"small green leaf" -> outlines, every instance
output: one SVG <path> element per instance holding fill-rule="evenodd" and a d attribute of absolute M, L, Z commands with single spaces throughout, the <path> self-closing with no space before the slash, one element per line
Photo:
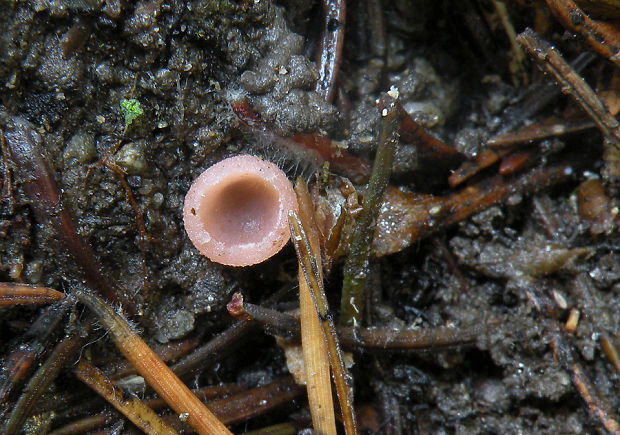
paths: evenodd
<path fill-rule="evenodd" d="M 126 125 L 130 125 L 138 117 L 143 114 L 143 110 L 139 101 L 135 99 L 122 99 L 120 102 L 120 106 L 123 114 L 124 120 Z"/>

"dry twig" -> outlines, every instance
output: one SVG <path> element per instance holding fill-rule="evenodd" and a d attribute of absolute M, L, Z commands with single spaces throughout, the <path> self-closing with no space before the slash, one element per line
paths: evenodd
<path fill-rule="evenodd" d="M 498 323 L 494 320 L 489 320 L 459 327 L 439 327 L 420 329 L 413 329 L 405 328 L 401 329 L 374 327 L 364 328 L 338 327 L 337 331 L 339 339 L 343 347 L 354 350 L 375 349 L 413 350 L 418 349 L 425 350 L 455 346 L 473 343 L 482 336 L 486 334 L 487 330 Z M 245 321 L 254 320 L 263 326 L 270 333 L 287 337 L 293 342 L 300 342 L 300 327 L 298 319 L 291 315 L 257 305 L 244 302 L 240 295 L 235 298 L 237 318 Z"/>
<path fill-rule="evenodd" d="M 561 56 L 553 46 L 539 38 L 533 30 L 529 28 L 517 36 L 517 41 L 523 45 L 545 70 L 554 76 L 563 92 L 569 94 L 592 119 L 603 133 L 616 148 L 620 149 L 620 124 L 608 110 L 592 89 Z"/>

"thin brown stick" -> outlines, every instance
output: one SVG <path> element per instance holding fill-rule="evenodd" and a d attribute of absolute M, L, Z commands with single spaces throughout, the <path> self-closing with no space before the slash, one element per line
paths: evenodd
<path fill-rule="evenodd" d="M 97 415 L 88 417 L 74 421 L 50 432 L 48 435 L 73 435 L 87 433 L 97 428 L 113 422 L 117 417 L 116 411 L 108 410 L 110 411 L 105 411 Z"/>
<path fill-rule="evenodd" d="M 192 389 L 192 392 L 203 402 L 217 400 L 236 394 L 244 393 L 244 388 L 238 385 L 230 384 L 231 385 L 211 386 L 207 386 L 196 389 Z M 157 411 L 167 408 L 167 405 L 164 399 L 157 397 L 150 399 L 144 401 L 146 405 Z M 223 420 L 226 425 L 227 421 Z"/>
<path fill-rule="evenodd" d="M 600 54 L 604 56 L 617 65 L 620 65 L 620 35 L 616 26 L 612 23 L 592 19 L 584 12 L 579 7 L 573 0 L 546 0 L 547 4 L 553 13 L 566 28 L 573 32 L 579 33 L 584 36 L 589 45 Z"/>
<path fill-rule="evenodd" d="M 88 168 L 85 178 L 88 179 L 92 170 L 103 165 L 116 176 L 124 190 L 126 195 L 126 200 L 130 205 L 133 211 L 138 231 L 138 237 L 139 247 L 141 254 L 141 264 L 143 277 L 142 299 L 145 300 L 149 289 L 148 268 L 146 262 L 146 241 L 158 242 L 158 240 L 149 236 L 145 225 L 143 214 L 137 203 L 130 187 L 126 180 L 127 172 L 120 167 L 115 161 L 114 156 L 124 142 L 124 138 L 129 130 L 130 124 L 125 124 L 120 138 L 116 143 L 105 150 L 102 157 Z M 130 93 L 130 98 L 133 98 L 137 87 L 138 75 L 135 75 L 132 89 Z M 138 305 L 138 314 L 143 315 L 142 307 Z"/>
<path fill-rule="evenodd" d="M 466 161 L 455 170 L 448 178 L 448 184 L 452 187 L 458 186 L 484 169 L 489 167 L 508 154 L 511 150 L 504 150 L 482 149 L 473 160 Z"/>
<path fill-rule="evenodd" d="M 366 26 L 362 27 L 367 44 L 370 52 L 375 58 L 375 60 L 379 60 L 383 63 L 385 63 L 385 57 L 387 49 L 386 36 L 386 24 L 385 22 L 383 5 L 380 0 L 369 0 L 364 2 L 359 2 L 360 6 L 365 4 L 366 8 Z"/>
<path fill-rule="evenodd" d="M 591 414 L 597 418 L 602 424 L 606 430 L 615 435 L 620 435 L 620 426 L 610 413 L 600 405 L 599 401 L 594 398 L 592 394 L 593 388 L 589 380 L 585 376 L 579 364 L 572 362 L 571 369 L 573 377 L 573 382 L 589 409 Z"/>
<path fill-rule="evenodd" d="M 342 49 L 344 42 L 344 37 L 346 14 L 346 0 L 323 0 L 323 28 L 319 52 L 317 59 L 317 68 L 319 72 L 319 78 L 316 85 L 316 91 L 322 95 L 326 101 L 332 102 L 334 94 L 337 77 L 339 72 L 342 55 Z"/>
<path fill-rule="evenodd" d="M 340 335 L 343 345 L 350 347 L 362 347 L 366 348 L 411 350 L 418 349 L 434 349 L 472 343 L 482 336 L 486 335 L 488 328 L 496 324 L 493 320 L 488 321 L 484 320 L 474 325 L 459 327 L 439 327 L 424 329 L 397 329 L 375 328 L 340 328 Z"/>
<path fill-rule="evenodd" d="M 65 295 L 62 293 L 52 289 L 40 286 L 14 283 L 8 283 L 2 282 L 0 285 L 0 306 L 26 304 L 48 303 L 57 301 L 63 299 Z"/>
<path fill-rule="evenodd" d="M 557 98 L 560 93 L 560 89 L 551 81 L 546 80 L 537 82 L 529 86 L 522 93 L 517 104 L 508 106 L 501 115 L 502 121 L 497 132 L 498 134 L 510 132 L 523 125 L 526 120 L 530 119 L 534 119 L 539 112 Z M 581 73 L 596 57 L 595 53 L 583 51 L 571 62 L 571 65 L 577 73 Z"/>
<path fill-rule="evenodd" d="M 207 405 L 212 412 L 220 419 L 227 424 L 235 423 L 244 421 L 262 414 L 290 401 L 304 392 L 304 387 L 296 384 L 292 376 L 284 376 L 266 385 L 240 392 L 229 397 L 215 400 L 208 403 Z"/>
<path fill-rule="evenodd" d="M 474 324 L 457 327 L 439 327 L 420 329 L 401 329 L 374 327 L 364 328 L 338 327 L 337 332 L 342 346 L 348 349 L 358 350 L 363 349 L 425 350 L 443 348 L 453 346 L 460 346 L 473 343 L 486 334 L 489 328 L 496 326 L 497 320 L 483 320 Z M 243 301 L 239 308 L 248 319 L 254 320 L 260 324 L 269 332 L 277 335 L 289 337 L 293 342 L 298 342 L 300 338 L 300 327 L 298 319 L 291 315 Z"/>
<path fill-rule="evenodd" d="M 608 110 L 592 89 L 584 80 L 562 57 L 555 48 L 545 41 L 539 38 L 533 30 L 529 28 L 517 36 L 517 41 L 522 44 L 544 69 L 550 73 L 557 81 L 563 92 L 569 94 L 592 119 L 603 133 L 616 148 L 620 149 L 620 124 Z"/>
<path fill-rule="evenodd" d="M 53 431 L 48 435 L 71 435 L 88 432 L 108 424 L 118 418 L 115 412 L 110 411 L 96 416 L 81 418 L 71 422 Z M 204 402 L 208 400 L 213 400 L 227 395 L 241 393 L 243 388 L 237 385 L 225 385 L 223 386 L 209 386 L 192 390 L 195 395 Z M 144 401 L 145 405 L 156 411 L 162 410 L 168 408 L 167 404 L 163 398 L 155 397 Z"/>
<path fill-rule="evenodd" d="M 276 335 L 284 336 L 298 343 L 301 340 L 299 320 L 293 316 L 271 309 L 245 302 L 243 296 L 239 293 L 234 293 L 231 300 L 227 305 L 228 310 L 231 315 L 239 320 L 246 321 L 250 321 L 254 320 L 260 324 L 269 333 Z"/>
<path fill-rule="evenodd" d="M 147 382 L 179 415 L 183 415 L 189 425 L 201 435 L 214 434 L 232 434 L 200 401 L 178 377 L 166 366 L 140 337 L 134 333 L 124 319 L 97 297 L 81 291 L 78 295 L 79 300 L 85 304 L 96 313 L 100 320 L 108 329 L 119 349 L 136 368 L 140 374 Z"/>
<path fill-rule="evenodd" d="M 57 345 L 50 356 L 32 377 L 26 386 L 24 391 L 14 407 L 2 433 L 6 435 L 15 435 L 21 433 L 23 424 L 41 395 L 46 392 L 49 386 L 56 378 L 62 368 L 69 359 L 80 347 L 83 343 L 84 337 L 77 333 L 73 333 L 66 338 Z"/>
<path fill-rule="evenodd" d="M 512 76 L 512 82 L 515 87 L 528 83 L 529 77 L 526 73 L 523 65 L 525 60 L 525 55 L 516 41 L 516 33 L 508 12 L 505 2 L 506 1 L 492 0 L 496 15 L 500 20 L 502 26 L 510 43 L 511 59 L 508 66 Z"/>
<path fill-rule="evenodd" d="M 199 345 L 199 340 L 196 336 L 185 340 L 170 342 L 162 345 L 158 345 L 153 347 L 154 352 L 164 361 L 168 363 L 171 361 L 177 360 L 194 350 Z M 102 369 L 106 375 L 110 376 L 113 380 L 136 374 L 135 368 L 128 362 L 120 358 L 120 359 L 105 365 Z"/>
<path fill-rule="evenodd" d="M 145 299 L 149 289 L 148 270 L 146 262 L 146 241 L 158 241 L 155 239 L 150 238 L 146 230 L 143 214 L 138 205 L 132 192 L 131 188 L 127 182 L 124 174 L 112 171 L 115 173 L 126 193 L 127 200 L 132 208 L 136 221 L 138 232 L 139 247 L 141 254 L 141 264 L 143 276 L 143 282 L 142 297 Z M 141 309 L 139 314 L 142 314 Z"/>
<path fill-rule="evenodd" d="M 101 164 L 111 171 L 117 178 L 125 192 L 126 198 L 126 202 L 130 204 L 135 218 L 138 231 L 138 242 L 141 255 L 141 265 L 143 277 L 142 299 L 145 299 L 149 289 L 148 270 L 146 262 L 146 241 L 157 242 L 158 240 L 150 237 L 146 230 L 143 214 L 137 203 L 130 187 L 125 178 L 127 174 L 113 159 L 113 155 L 118 149 L 122 143 L 122 140 L 119 140 L 116 145 L 111 147 L 111 150 L 106 151 L 106 156 L 101 159 Z M 138 305 L 138 314 L 142 315 L 143 311 L 142 307 Z M 127 130 L 128 126 L 126 125 L 123 136 Z"/>
<path fill-rule="evenodd" d="M 248 336 L 255 326 L 253 322 L 237 322 L 226 330 L 212 338 L 211 340 L 194 350 L 192 353 L 173 365 L 171 368 L 176 375 L 182 376 L 195 371 L 209 366 L 229 355 L 240 347 Z"/>
<path fill-rule="evenodd" d="M 9 162 L 8 152 L 4 135 L 4 130 L 0 127 L 0 150 L 2 153 L 2 171 L 3 175 L 2 188 L 2 192 L 0 198 L 6 200 L 8 205 L 8 210 L 10 214 L 13 214 L 15 209 L 15 199 L 13 195 L 13 191 L 11 171 L 11 166 Z"/>
<path fill-rule="evenodd" d="M 378 106 L 380 110 L 395 110 L 399 121 L 398 130 L 402 142 L 414 145 L 419 152 L 422 159 L 426 162 L 431 162 L 442 167 L 451 167 L 461 162 L 465 158 L 462 154 L 454 148 L 429 133 L 416 121 L 413 118 L 399 102 L 388 94 L 385 94 L 379 99 Z"/>
<path fill-rule="evenodd" d="M 74 372 L 79 379 L 96 392 L 112 405 L 140 429 L 147 434 L 157 435 L 161 434 L 166 435 L 174 435 L 178 433 L 160 418 L 154 411 L 143 403 L 135 396 L 130 394 L 126 394 L 121 387 L 105 376 L 103 372 L 94 366 L 82 360 L 78 365 Z"/>
<path fill-rule="evenodd" d="M 532 142 L 563 135 L 578 132 L 596 127 L 594 123 L 588 119 L 570 120 L 562 119 L 555 117 L 549 117 L 542 121 L 534 124 L 528 125 L 514 132 L 505 133 L 494 136 L 487 140 L 486 145 L 493 148 L 507 148 L 522 144 L 528 144 Z"/>
<path fill-rule="evenodd" d="M 121 302 L 126 311 L 133 312 L 133 305 L 123 296 L 123 292 L 113 280 L 103 274 L 103 270 L 96 259 L 91 247 L 77 233 L 69 207 L 61 200 L 60 191 L 58 187 L 51 167 L 44 156 L 44 146 L 42 138 L 31 123 L 19 117 L 7 117 L 3 120 L 0 111 L 0 122 L 6 122 L 4 135 L 11 160 L 20 170 L 14 173 L 17 182 L 22 184 L 24 193 L 32 207 L 36 220 L 43 225 L 51 225 L 64 250 L 72 259 L 82 270 L 89 286 L 105 297 L 109 301 L 116 303 Z"/>
<path fill-rule="evenodd" d="M 172 366 L 173 372 L 180 376 L 199 370 L 203 371 L 208 367 L 223 359 L 234 352 L 251 337 L 256 325 L 252 320 L 247 322 L 237 322 L 224 331 L 214 337 L 208 342 L 194 350 L 191 354 L 187 356 Z M 288 288 L 283 288 L 268 297 L 265 301 L 267 303 L 275 302 L 288 292 Z"/>
<path fill-rule="evenodd" d="M 52 305 L 44 309 L 40 316 L 36 319 L 4 359 L 4 364 L 2 376 L 0 376 L 0 404 L 5 402 L 18 385 L 23 382 L 33 369 L 34 364 L 47 348 L 46 343 L 53 341 L 53 335 L 56 329 L 60 324 L 71 304 L 61 304 Z"/>
<path fill-rule="evenodd" d="M 576 352 L 566 339 L 564 335 L 560 333 L 555 333 L 551 342 L 555 357 L 563 368 L 571 375 L 573 384 L 587 406 L 590 414 L 593 419 L 598 420 L 603 427 L 609 432 L 615 435 L 620 435 L 620 426 L 616 418 L 610 410 L 608 405 L 599 397 L 592 382 L 584 372 L 580 364 L 576 359 Z"/>

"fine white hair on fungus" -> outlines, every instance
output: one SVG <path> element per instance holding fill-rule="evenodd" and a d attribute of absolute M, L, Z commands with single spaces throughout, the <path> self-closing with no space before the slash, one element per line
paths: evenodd
<path fill-rule="evenodd" d="M 246 127 L 250 137 L 247 146 L 249 153 L 262 156 L 279 166 L 292 180 L 300 176 L 308 182 L 311 178 L 323 168 L 324 160 L 317 151 L 288 137 L 281 136 L 264 126 L 261 120 L 255 125 L 240 118 Z M 244 101 L 248 95 L 246 91 L 239 89 L 229 89 L 225 93 L 227 101 L 232 105 Z"/>
<path fill-rule="evenodd" d="M 195 180 L 185 198 L 183 210 L 185 229 L 191 241 L 201 254 L 218 263 L 233 266 L 248 266 L 262 262 L 279 252 L 289 239 L 288 218 L 289 211 L 298 209 L 296 194 L 285 173 L 272 163 L 251 155 L 242 155 L 223 160 L 207 169 Z"/>
<path fill-rule="evenodd" d="M 324 161 L 316 151 L 309 148 L 305 145 L 297 142 L 290 138 L 280 137 L 268 131 L 263 131 L 256 129 L 252 129 L 253 140 L 247 144 L 249 152 L 263 156 L 268 160 L 274 163 L 287 174 L 290 179 L 294 179 L 300 176 L 308 182 L 323 166 Z"/>

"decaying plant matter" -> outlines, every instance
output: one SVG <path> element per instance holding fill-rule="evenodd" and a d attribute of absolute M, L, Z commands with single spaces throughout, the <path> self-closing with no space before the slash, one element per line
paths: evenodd
<path fill-rule="evenodd" d="M 524 2 L 493 0 L 391 2 L 378 0 L 262 1 L 142 1 L 9 2 L 0 24 L 0 154 L 0 432 L 70 434 L 97 432 L 294 434 L 311 430 L 321 434 L 514 433 L 620 433 L 620 356 L 620 275 L 619 246 L 620 138 L 619 3 L 563 0 Z M 292 243 L 267 261 L 241 269 L 219 265 L 200 255 L 186 236 L 182 221 L 183 199 L 192 181 L 210 165 L 244 153 L 276 163 L 295 184 L 299 210 L 288 215 Z"/>

